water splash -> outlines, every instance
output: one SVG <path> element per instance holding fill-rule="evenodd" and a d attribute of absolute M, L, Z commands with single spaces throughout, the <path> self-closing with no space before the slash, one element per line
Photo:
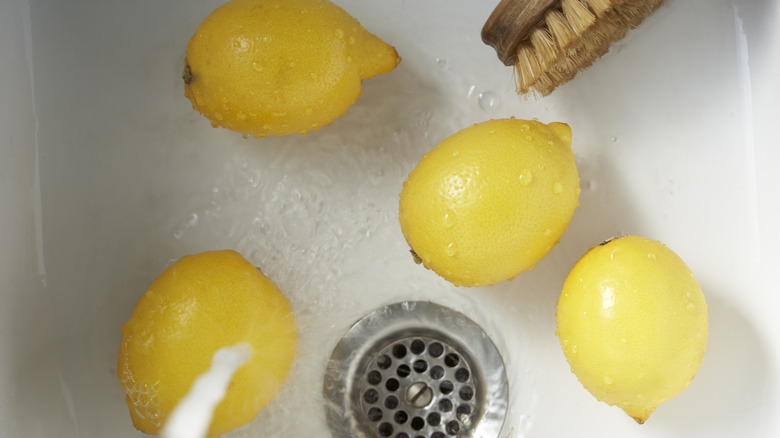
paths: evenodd
<path fill-rule="evenodd" d="M 162 438 L 201 438 L 205 436 L 211 423 L 214 411 L 219 402 L 224 398 L 231 380 L 236 371 L 249 360 L 252 350 L 248 344 L 240 344 L 220 349 L 213 355 L 210 369 L 197 378 L 187 394 L 174 409 L 162 430 Z"/>

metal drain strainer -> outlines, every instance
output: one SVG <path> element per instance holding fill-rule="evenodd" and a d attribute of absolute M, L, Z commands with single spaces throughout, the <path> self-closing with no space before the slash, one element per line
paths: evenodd
<path fill-rule="evenodd" d="M 326 402 L 327 419 L 334 437 L 391 437 L 396 438 L 497 437 L 503 424 L 507 405 L 507 385 L 503 361 L 494 345 L 481 328 L 463 315 L 450 309 L 427 302 L 403 302 L 379 309 L 357 322 L 336 347 L 327 368 L 323 391 Z"/>

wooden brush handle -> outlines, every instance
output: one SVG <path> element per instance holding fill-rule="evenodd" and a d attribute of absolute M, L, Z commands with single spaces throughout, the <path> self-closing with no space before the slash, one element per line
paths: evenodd
<path fill-rule="evenodd" d="M 535 26 L 544 19 L 544 13 L 550 8 L 559 4 L 560 0 L 501 0 L 484 25 L 481 34 L 483 41 L 495 49 L 500 60 L 506 65 L 512 65 L 517 57 L 517 49 L 521 41 L 527 38 Z"/>

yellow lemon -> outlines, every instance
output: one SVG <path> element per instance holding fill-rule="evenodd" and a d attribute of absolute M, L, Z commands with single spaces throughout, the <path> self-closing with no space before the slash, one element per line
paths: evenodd
<path fill-rule="evenodd" d="M 231 251 L 213 251 L 185 257 L 166 269 L 152 284 L 138 302 L 129 320 L 122 327 L 117 374 L 124 391 L 132 420 L 137 429 L 149 434 L 157 434 L 178 401 L 186 394 L 197 377 L 209 369 L 212 357 L 218 349 L 244 343 L 252 348 L 250 359 L 235 374 L 225 397 L 217 407 L 209 431 L 209 436 L 216 436 L 248 423 L 273 399 L 281 387 L 293 363 L 297 339 L 294 316 L 287 300 L 273 283 L 238 253 Z"/>
<path fill-rule="evenodd" d="M 557 334 L 572 370 L 584 387 L 599 400 L 619 407 L 641 424 L 664 402 L 674 397 L 688 386 L 700 367 L 706 348 L 708 325 L 707 306 L 699 284 L 683 261 L 670 249 L 657 241 L 635 236 L 624 236 L 590 249 L 576 264 L 566 279 L 557 307 Z"/>
<path fill-rule="evenodd" d="M 220 126 L 256 137 L 279 136 L 295 133 L 306 133 L 328 124 L 346 112 L 360 95 L 362 80 L 393 70 L 400 60 L 395 49 L 364 29 L 359 22 L 342 9 L 327 0 L 231 0 L 215 10 L 200 24 L 187 46 L 184 76 L 186 95 L 196 110 L 212 121 L 213 126 Z"/>
<path fill-rule="evenodd" d="M 399 215 L 402 232 L 418 261 L 455 285 L 470 286 L 490 285 L 511 278 L 532 267 L 550 251 L 565 231 L 577 205 L 580 191 L 578 174 L 571 146 L 572 135 L 568 125 L 561 123 L 544 124 L 539 122 L 511 118 L 485 121 L 463 129 L 446 139 L 425 155 L 410 174 L 401 191 Z"/>

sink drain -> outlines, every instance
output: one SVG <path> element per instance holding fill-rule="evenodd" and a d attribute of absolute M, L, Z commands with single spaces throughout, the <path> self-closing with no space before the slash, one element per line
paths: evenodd
<path fill-rule="evenodd" d="M 507 386 L 503 362 L 493 343 L 477 325 L 463 315 L 450 309 L 427 302 L 403 302 L 379 309 L 357 322 L 336 347 L 327 368 L 323 389 L 328 421 L 334 437 L 398 438 L 497 437 L 503 424 L 507 405 Z"/>

